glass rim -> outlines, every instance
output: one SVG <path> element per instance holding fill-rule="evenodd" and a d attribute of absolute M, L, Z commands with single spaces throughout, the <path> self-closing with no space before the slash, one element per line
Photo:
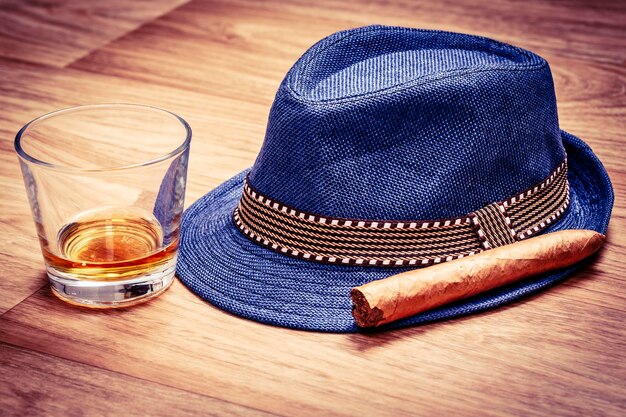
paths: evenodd
<path fill-rule="evenodd" d="M 35 118 L 24 125 L 17 133 L 14 142 L 15 150 L 19 157 L 32 163 L 52 170 L 80 173 L 78 172 L 90 173 L 99 172 L 118 171 L 142 167 L 152 165 L 167 160 L 176 155 L 180 154 L 189 147 L 192 135 L 192 131 L 190 125 L 181 117 L 174 113 L 155 106 L 129 103 L 104 103 L 100 104 L 94 104 L 74 106 L 56 110 Z M 185 129 L 186 133 L 184 141 L 172 151 L 149 160 L 133 164 L 109 167 L 105 168 L 84 168 L 72 167 L 55 164 L 38 159 L 27 153 L 23 148 L 21 142 L 24 135 L 28 130 L 32 126 L 48 119 L 78 110 L 86 110 L 102 108 L 116 108 L 114 107 L 129 108 L 133 108 L 160 112 L 170 116 L 179 121 Z"/>

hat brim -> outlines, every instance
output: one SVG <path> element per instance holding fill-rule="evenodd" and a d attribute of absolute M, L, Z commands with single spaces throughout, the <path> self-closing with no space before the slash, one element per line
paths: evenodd
<path fill-rule="evenodd" d="M 240 198 L 246 172 L 242 172 L 219 186 L 189 207 L 183 217 L 177 272 L 181 281 L 202 298 L 220 308 L 240 316 L 268 324 L 300 329 L 331 332 L 355 332 L 360 330 L 356 325 L 351 314 L 350 288 L 395 274 L 407 269 L 327 265 L 284 256 L 251 242 L 234 226 L 231 215 Z M 567 229 L 589 229 L 606 233 L 613 203 L 613 190 L 608 176 L 600 161 L 583 141 L 567 133 L 561 132 L 568 158 L 570 193 L 570 206 L 561 219 L 545 232 Z M 380 328 L 394 328 L 460 316 L 492 308 L 538 291 L 564 278 L 577 269 L 577 265 L 524 280 L 486 293 L 416 315 Z"/>

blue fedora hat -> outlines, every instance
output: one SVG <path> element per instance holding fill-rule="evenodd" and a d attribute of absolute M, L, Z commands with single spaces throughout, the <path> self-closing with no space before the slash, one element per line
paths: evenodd
<path fill-rule="evenodd" d="M 612 185 L 600 161 L 583 141 L 559 129 L 554 87 L 548 62 L 528 51 L 479 36 L 395 27 L 373 26 L 338 32 L 318 42 L 295 63 L 278 89 L 269 117 L 265 141 L 252 168 L 233 177 L 194 203 L 184 214 L 177 271 L 181 281 L 201 297 L 226 311 L 268 324 L 319 331 L 348 332 L 358 331 L 351 313 L 350 288 L 406 270 L 458 258 L 539 234 L 565 229 L 592 229 L 605 234 L 613 203 Z M 547 287 L 575 271 L 575 266 L 510 285 L 394 323 L 388 329 L 463 315 L 495 307 Z"/>

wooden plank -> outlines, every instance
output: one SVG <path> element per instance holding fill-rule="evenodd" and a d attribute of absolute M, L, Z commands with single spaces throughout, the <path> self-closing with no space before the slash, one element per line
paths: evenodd
<path fill-rule="evenodd" d="M 530 1 L 525 3 L 497 0 L 475 7 L 464 1 L 420 2 L 337 1 L 193 1 L 105 45 L 61 70 L 5 59 L 0 47 L 0 105 L 7 110 L 0 115 L 0 277 L 0 340 L 45 354 L 18 350 L 19 368 L 8 381 L 23 379 L 26 387 L 54 373 L 44 363 L 60 361 L 70 374 L 80 369 L 147 384 L 196 396 L 212 396 L 218 405 L 236 404 L 281 415 L 581 415 L 621 415 L 626 406 L 624 329 L 626 282 L 621 278 L 626 251 L 626 159 L 623 144 L 626 140 L 625 48 L 624 3 L 603 0 L 595 2 Z M 139 102 L 166 108 L 183 116 L 194 127 L 186 206 L 235 173 L 251 165 L 262 142 L 268 111 L 278 84 L 293 62 L 314 42 L 336 30 L 372 23 L 396 24 L 483 34 L 531 49 L 548 59 L 555 77 L 561 127 L 590 143 L 610 173 L 617 197 L 606 246 L 591 265 L 542 294 L 481 315 L 386 333 L 365 335 L 338 335 L 296 331 L 266 326 L 227 314 L 204 302 L 177 282 L 161 298 L 129 310 L 95 311 L 74 308 L 58 301 L 44 285 L 41 259 L 11 142 L 13 135 L 26 120 L 60 107 L 97 102 Z M 77 376 L 61 382 L 59 392 L 45 385 L 44 407 L 63 409 L 48 393 L 79 392 L 95 383 Z M 74 61 L 75 54 L 60 50 L 58 62 L 49 48 L 36 49 L 34 62 L 52 65 Z M 100 398 L 111 394 L 125 404 L 126 395 L 108 382 L 93 389 Z M 100 414 L 100 401 L 85 402 L 77 413 Z M 132 407 L 126 414 L 144 414 Z M 46 43 L 37 36 L 28 42 Z"/>
<path fill-rule="evenodd" d="M 0 408 L 2 416 L 115 416 L 138 415 L 161 416 L 195 416 L 199 415 L 216 416 L 268 416 L 261 411 L 243 407 L 213 398 L 195 394 L 121 374 L 42 354 L 0 343 Z"/>
<path fill-rule="evenodd" d="M 87 2 L 80 0 L 74 0 L 58 2 L 45 2 L 34 0 L 5 0 L 0 3 L 0 58 L 41 64 L 57 67 L 63 67 L 112 40 L 167 12 L 184 3 L 187 0 L 144 0 L 129 2 Z"/>
<path fill-rule="evenodd" d="M 622 335 L 626 312 L 590 304 L 569 295 L 579 290 L 565 286 L 556 286 L 541 295 L 520 301 L 504 308 L 466 318 L 379 334 L 325 334 L 297 331 L 262 325 L 223 312 L 202 301 L 177 282 L 159 299 L 133 309 L 113 311 L 93 311 L 71 307 L 54 298 L 45 288 L 0 317 L 0 340 L 40 352 L 162 384 L 283 415 L 370 415 L 397 416 L 421 414 L 436 415 L 572 415 L 620 415 L 626 399 L 623 377 L 626 373 L 626 346 Z"/>
<path fill-rule="evenodd" d="M 247 68 L 248 76 L 265 72 L 279 59 L 289 56 L 289 62 L 293 62 L 290 52 L 295 48 L 300 51 L 332 32 L 358 26 L 377 24 L 395 25 L 479 34 L 527 48 L 547 57 L 559 56 L 579 61 L 622 65 L 626 48 L 623 25 L 626 18 L 626 4 L 613 0 L 602 0 L 591 2 L 578 2 L 574 9 L 571 2 L 532 0 L 520 7 L 518 2 L 507 0 L 494 0 L 473 8 L 463 1 L 448 0 L 433 2 L 402 0 L 393 2 L 324 0 L 313 3 L 305 0 L 273 1 L 258 2 L 247 0 L 193 0 L 163 18 L 156 20 L 139 34 L 121 39 L 114 45 L 131 53 L 132 49 L 123 47 L 130 44 L 156 45 L 147 40 L 168 32 L 178 38 L 184 34 L 187 41 L 195 44 L 194 52 L 203 51 L 225 66 L 234 61 Z M 236 59 L 241 52 L 259 52 L 259 46 L 266 50 L 260 63 Z M 232 53 L 222 53 L 222 49 L 210 48 L 197 40 L 209 37 L 218 42 Z M 77 66 L 107 71 L 108 65 L 100 66 L 98 61 L 87 60 L 80 62 Z M 187 44 L 174 48 L 158 42 L 158 50 L 176 53 L 193 47 Z M 97 52 L 106 56 L 110 49 L 104 48 Z"/>

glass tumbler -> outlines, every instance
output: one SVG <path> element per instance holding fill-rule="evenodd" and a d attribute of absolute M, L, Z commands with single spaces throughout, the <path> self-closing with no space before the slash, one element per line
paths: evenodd
<path fill-rule="evenodd" d="M 56 296 L 70 303 L 91 307 L 123 307 L 146 301 L 165 291 L 174 279 L 181 217 L 183 209 L 191 129 L 183 119 L 172 113 L 153 107 L 125 104 L 104 104 L 76 107 L 57 111 L 38 118 L 25 125 L 16 136 L 15 144 L 52 291 Z"/>

